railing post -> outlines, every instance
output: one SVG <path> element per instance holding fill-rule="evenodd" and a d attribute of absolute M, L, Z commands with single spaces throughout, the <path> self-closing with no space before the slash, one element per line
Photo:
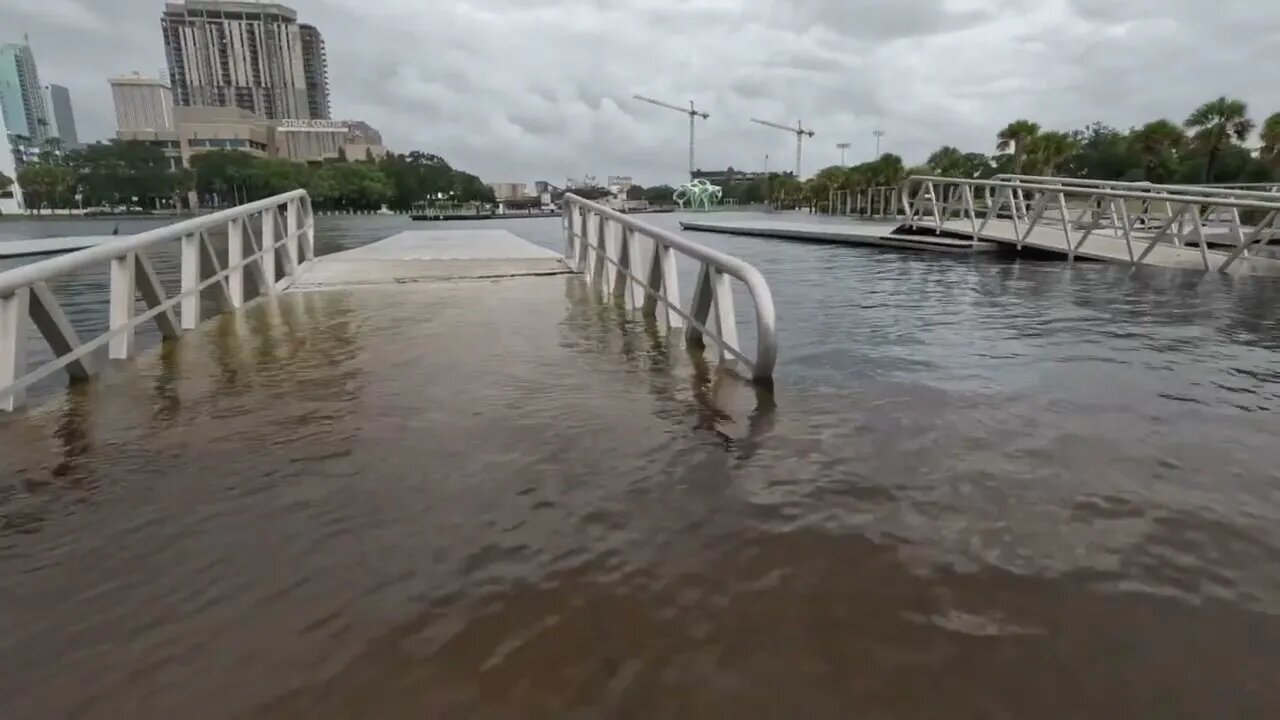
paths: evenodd
<path fill-rule="evenodd" d="M 305 201 L 303 218 L 305 226 L 303 249 L 304 259 L 308 261 L 315 259 L 315 215 L 310 196 L 305 194 L 303 198 Z"/>
<path fill-rule="evenodd" d="M 136 298 L 135 267 L 136 260 L 134 252 L 111 260 L 110 275 L 109 329 L 116 333 L 109 341 L 109 359 L 125 359 L 131 357 L 134 349 L 135 333 L 134 329 L 130 324 L 133 318 Z"/>
<path fill-rule="evenodd" d="M 602 215 L 600 219 L 602 227 L 601 237 L 603 254 L 602 271 L 602 288 L 606 297 L 612 297 L 615 289 L 617 272 L 615 264 L 617 257 L 617 242 L 616 237 L 619 224 L 606 218 Z"/>
<path fill-rule="evenodd" d="M 243 235 L 244 225 L 243 218 L 234 218 L 228 222 L 227 230 L 228 234 L 228 291 L 232 307 L 239 308 L 244 304 L 244 278 L 243 267 L 239 267 L 243 261 L 244 239 Z"/>
<path fill-rule="evenodd" d="M 293 198 L 286 203 L 286 231 L 287 239 L 285 244 L 290 261 L 288 265 L 289 272 L 295 274 L 300 263 L 299 246 L 299 199 Z"/>
<path fill-rule="evenodd" d="M 0 388 L 9 387 L 20 377 L 26 374 L 29 307 L 29 288 L 22 287 L 6 297 L 0 297 Z M 25 390 L 15 390 L 5 394 L 0 394 L 0 410 L 11 411 L 25 403 Z"/>
<path fill-rule="evenodd" d="M 201 251 L 199 234 L 188 234 L 181 238 L 181 291 L 184 295 L 181 301 L 181 325 L 184 330 L 194 330 L 200 323 L 200 293 L 194 290 L 201 284 Z"/>
<path fill-rule="evenodd" d="M 605 237 L 607 229 L 605 218 L 601 215 L 593 213 L 587 220 L 594 230 L 592 234 L 592 266 L 591 271 L 593 282 L 600 285 L 607 294 L 608 291 L 606 273 L 608 266 L 606 259 L 607 242 Z"/>
<path fill-rule="evenodd" d="M 565 235 L 565 250 L 564 254 L 567 260 L 574 261 L 577 257 L 574 233 L 572 225 L 572 215 L 571 204 L 568 200 L 564 200 L 562 208 L 562 224 Z"/>
<path fill-rule="evenodd" d="M 275 208 L 268 208 L 260 213 L 261 223 L 261 230 L 262 252 L 260 259 L 262 269 L 267 281 L 266 287 L 261 290 L 265 294 L 276 294 L 276 240 L 277 214 Z"/>
<path fill-rule="evenodd" d="M 641 307 L 645 300 L 646 295 L 642 281 L 638 279 L 642 271 L 643 265 L 643 256 L 640 239 L 645 236 L 628 228 L 623 228 L 627 238 L 628 255 L 627 262 L 631 276 L 626 283 L 630 289 L 630 306 L 633 310 Z"/>
<path fill-rule="evenodd" d="M 699 269 L 694 291 L 688 313 L 692 317 L 692 321 L 686 329 L 686 342 L 693 347 L 705 347 L 704 334 L 701 326 L 706 326 L 709 320 L 714 296 L 714 289 L 712 277 L 712 269 L 703 263 Z"/>
<path fill-rule="evenodd" d="M 721 341 L 718 345 L 718 358 L 721 364 L 731 366 L 736 363 L 736 359 L 728 352 L 727 347 L 738 348 L 738 340 L 734 302 L 730 277 L 713 268 L 711 273 L 714 301 L 717 333 Z"/>

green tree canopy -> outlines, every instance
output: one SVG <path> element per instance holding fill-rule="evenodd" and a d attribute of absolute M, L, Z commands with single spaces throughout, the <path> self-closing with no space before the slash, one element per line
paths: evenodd
<path fill-rule="evenodd" d="M 1269 116 L 1262 125 L 1261 136 L 1262 145 L 1261 150 L 1261 157 L 1275 166 L 1280 166 L 1280 111 Z"/>
<path fill-rule="evenodd" d="M 1021 173 L 1030 149 L 1030 143 L 1040 132 L 1040 127 L 1037 123 L 1024 119 L 1020 119 L 1012 122 L 997 134 L 997 150 L 1001 152 L 1010 152 L 1013 156 L 1013 173 Z"/>
<path fill-rule="evenodd" d="M 1203 180 L 1207 182 L 1212 181 L 1215 176 L 1215 167 L 1220 156 L 1234 142 L 1244 142 L 1256 126 L 1247 116 L 1247 103 L 1223 96 L 1204 104 L 1191 113 L 1184 123 L 1185 127 L 1194 132 L 1193 139 L 1198 147 L 1205 155 Z"/>

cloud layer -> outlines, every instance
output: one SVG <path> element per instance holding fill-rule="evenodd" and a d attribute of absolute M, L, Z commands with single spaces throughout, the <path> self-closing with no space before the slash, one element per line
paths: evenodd
<path fill-rule="evenodd" d="M 319 26 L 328 45 L 335 117 L 362 119 L 381 129 L 393 150 L 430 150 L 490 181 L 563 180 L 567 176 L 629 174 L 646 184 L 680 180 L 687 164 L 687 119 L 630 99 L 636 92 L 680 105 L 693 98 L 712 118 L 699 124 L 698 166 L 758 168 L 768 153 L 772 166 L 792 167 L 795 141 L 784 133 L 748 123 L 753 116 L 790 124 L 800 117 L 819 134 L 806 144 L 806 173 L 838 161 L 837 142 L 848 141 L 850 163 L 873 155 L 873 128 L 886 130 L 883 147 L 917 163 L 942 143 L 989 152 L 998 127 L 1017 117 L 1030 117 L 1049 127 L 1071 129 L 1096 120 L 1123 127 L 1162 116 L 1180 122 L 1196 104 L 1224 93 L 1247 100 L 1256 119 L 1280 109 L 1280 87 L 1268 72 L 1280 42 L 1280 4 L 1247 0 L 778 0 L 294 0 L 301 19 Z M 165 65 L 160 29 L 161 0 L 0 0 L 0 42 L 29 31 L 43 80 L 70 87 L 82 139 L 109 138 L 115 127 L 106 77 L 135 70 L 152 75 Z"/>

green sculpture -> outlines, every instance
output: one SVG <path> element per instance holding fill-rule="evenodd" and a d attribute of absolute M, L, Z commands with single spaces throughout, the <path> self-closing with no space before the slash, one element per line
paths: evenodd
<path fill-rule="evenodd" d="M 696 211 L 709 211 L 713 204 L 720 202 L 723 192 L 721 187 L 713 185 L 704 179 L 698 179 L 678 186 L 674 191 L 673 198 L 681 209 L 685 209 L 687 201 L 690 209 Z"/>

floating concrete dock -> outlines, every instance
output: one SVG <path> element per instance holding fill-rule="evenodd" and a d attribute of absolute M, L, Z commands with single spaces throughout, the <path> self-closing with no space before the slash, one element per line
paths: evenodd
<path fill-rule="evenodd" d="M 1129 240 L 1101 233 L 1087 234 L 1078 228 L 1047 225 L 1032 227 L 1020 226 L 1011 220 L 998 219 L 988 221 L 978 235 L 979 239 L 1016 248 L 1027 248 L 1077 258 L 1191 270 L 1225 271 L 1228 266 L 1243 274 L 1280 276 L 1280 260 L 1266 256 L 1235 257 L 1220 250 L 1203 249 L 1197 245 L 1177 246 L 1167 239 L 1161 240 L 1157 231 L 1131 231 Z M 958 235 L 972 233 L 970 220 L 951 220 L 938 225 L 931 222 L 921 222 L 914 225 L 920 232 L 938 229 Z"/>
<path fill-rule="evenodd" d="M 24 405 L 28 388 L 61 372 L 71 381 L 86 381 L 113 362 L 136 356 L 139 329 L 149 327 L 165 341 L 175 341 L 200 326 L 207 312 L 236 312 L 247 304 L 288 291 L 342 290 L 331 295 L 346 295 L 409 284 L 482 287 L 485 298 L 498 284 L 544 284 L 564 288 L 564 282 L 539 283 L 538 277 L 577 274 L 612 302 L 625 299 L 629 310 L 663 325 L 666 333 L 696 352 L 713 347 L 721 364 L 765 385 L 771 381 L 777 353 L 772 295 L 761 273 L 745 262 L 571 195 L 561 226 L 572 263 L 564 256 L 499 229 L 407 231 L 360 248 L 316 257 L 314 217 L 306 191 L 293 191 L 0 272 L 0 411 L 13 411 Z M 104 273 L 107 325 L 85 340 L 63 308 L 59 279 L 86 271 Z M 740 349 L 731 281 L 745 284 L 755 320 L 755 356 Z M 163 278 L 150 254 L 164 248 L 176 252 L 179 267 Z M 679 294 L 678 259 L 697 268 L 692 295 Z M 34 357 L 28 352 L 29 339 L 46 343 Z"/>
<path fill-rule="evenodd" d="M 901 231 L 900 223 L 853 222 L 846 225 L 766 221 L 735 221 L 719 222 L 681 221 L 681 226 L 684 230 L 818 242 L 843 243 L 940 252 L 963 253 L 997 250 L 999 246 L 994 242 L 944 236 L 931 233 L 912 234 Z"/>
<path fill-rule="evenodd" d="M 120 236 L 112 235 L 98 236 L 59 237 L 9 241 L 0 242 L 0 258 L 23 257 L 50 255 L 79 250 L 95 246 L 113 240 L 120 239 Z"/>
<path fill-rule="evenodd" d="M 406 231 L 366 246 L 320 257 L 301 270 L 293 285 L 294 289 L 316 289 L 328 287 L 402 283 L 434 280 L 500 278 L 509 277 L 567 274 L 572 272 L 561 255 L 536 245 L 505 230 L 443 230 L 439 231 Z"/>

